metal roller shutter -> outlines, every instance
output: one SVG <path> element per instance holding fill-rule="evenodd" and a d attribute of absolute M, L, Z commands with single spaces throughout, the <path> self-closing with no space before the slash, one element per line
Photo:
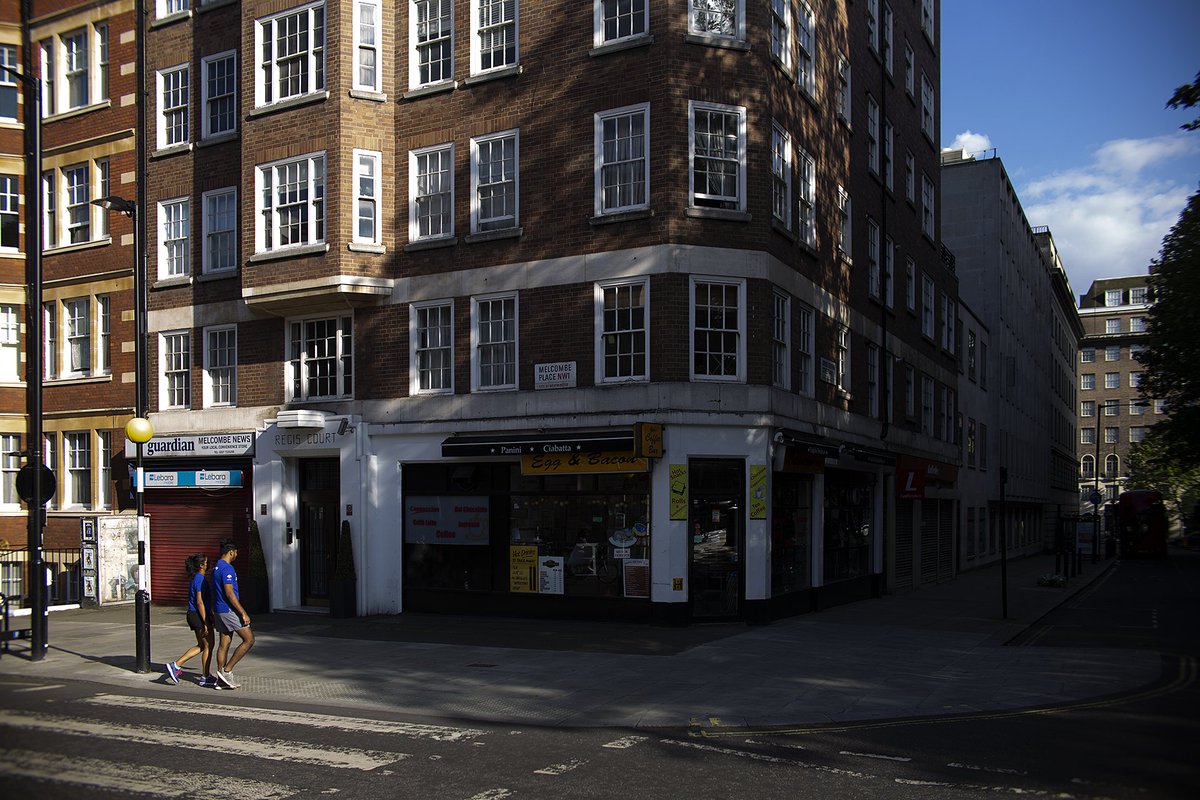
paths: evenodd
<path fill-rule="evenodd" d="M 185 604 L 187 600 L 187 574 L 184 562 L 187 556 L 197 553 L 208 554 L 210 570 L 219 557 L 218 549 L 222 539 L 231 537 L 237 540 L 240 553 L 248 555 L 248 517 L 252 497 L 248 487 L 232 487 L 225 489 L 206 490 L 186 489 L 157 489 L 148 491 L 145 506 L 150 522 L 151 599 L 156 604 Z M 239 572 L 245 571 L 247 558 L 239 558 Z"/>
<path fill-rule="evenodd" d="M 894 580 L 896 589 L 910 589 L 913 585 L 913 525 L 914 503 L 910 500 L 898 500 L 896 504 L 896 531 Z"/>
<path fill-rule="evenodd" d="M 936 583 L 937 578 L 938 528 L 938 500 L 924 499 L 921 504 L 920 553 L 920 584 Z"/>
<path fill-rule="evenodd" d="M 954 541 L 954 500 L 941 500 L 939 510 L 938 555 L 938 578 L 939 582 L 952 579 L 954 575 L 953 547 Z"/>

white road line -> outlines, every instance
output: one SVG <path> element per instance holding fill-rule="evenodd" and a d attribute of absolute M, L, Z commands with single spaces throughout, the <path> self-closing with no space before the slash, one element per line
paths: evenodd
<path fill-rule="evenodd" d="M 535 774 L 540 774 L 554 776 L 558 776 L 584 765 L 589 762 L 582 759 L 571 759 L 566 762 L 545 767 L 534 771 Z"/>
<path fill-rule="evenodd" d="M 44 691 L 59 688 L 63 688 L 65 684 L 53 684 L 51 685 L 45 685 L 13 690 L 13 693 L 26 693 Z"/>
<path fill-rule="evenodd" d="M 908 757 L 901 757 L 876 754 L 852 752 L 853 751 L 840 751 L 839 755 L 843 755 L 875 759 L 902 762 L 910 762 L 912 759 Z"/>
<path fill-rule="evenodd" d="M 157 746 L 165 746 L 210 751 L 215 748 L 225 753 L 277 761 L 311 764 L 325 767 L 368 771 L 409 758 L 409 754 L 328 746 L 314 746 L 294 741 L 190 731 L 153 725 L 130 725 L 105 721 L 83 720 L 44 714 L 0 711 L 0 726 L 64 735 L 84 736 Z"/>
<path fill-rule="evenodd" d="M 129 709 L 134 708 L 147 710 L 241 718 L 249 717 L 259 721 L 298 725 L 317 728 L 399 735 L 432 740 L 453 742 L 469 740 L 486 734 L 483 730 L 419 724 L 330 715 L 242 706 L 181 701 L 144 697 L 101 694 L 91 698 L 84 698 L 83 703 Z"/>
<path fill-rule="evenodd" d="M 752 739 L 744 740 L 746 744 L 765 745 L 781 748 L 803 750 L 807 749 L 805 746 L 793 743 L 777 742 L 770 742 Z"/>
<path fill-rule="evenodd" d="M 644 736 L 626 736 L 605 744 L 601 747 L 617 749 L 626 749 L 632 747 L 641 742 L 646 741 L 648 737 Z"/>
<path fill-rule="evenodd" d="M 769 755 L 697 743 L 671 739 L 661 739 L 659 743 L 684 747 L 771 763 L 782 764 L 844 776 L 857 778 L 874 779 L 879 777 L 871 774 L 822 765 Z"/>
<path fill-rule="evenodd" d="M 190 773 L 125 763 L 117 763 L 96 759 L 20 750 L 0 750 L 0 775 L 34 779 L 126 793 L 135 793 L 167 798 L 196 797 L 226 798 L 235 797 L 241 800 L 282 800 L 298 793 L 298 789 L 284 785 L 222 776 L 216 781 L 210 773 Z"/>
<path fill-rule="evenodd" d="M 505 788 L 498 788 L 494 789 L 490 789 L 473 796 L 467 800 L 501 800 L 512 795 L 511 791 Z"/>
<path fill-rule="evenodd" d="M 956 762 L 946 763 L 946 767 L 961 769 L 1001 774 L 1020 775 L 1028 775 L 1026 771 L 1007 768 L 997 768 L 959 763 Z"/>

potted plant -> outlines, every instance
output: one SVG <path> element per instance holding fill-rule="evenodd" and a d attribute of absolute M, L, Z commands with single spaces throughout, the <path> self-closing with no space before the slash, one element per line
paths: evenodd
<path fill-rule="evenodd" d="M 330 583 L 330 616 L 336 618 L 347 618 L 356 616 L 357 583 L 349 521 L 343 519 L 339 537 L 334 571 Z"/>
<path fill-rule="evenodd" d="M 269 583 L 268 572 L 261 543 L 258 524 L 254 519 L 249 522 L 249 537 L 248 574 L 250 578 L 245 596 L 241 600 L 250 614 L 266 613 L 270 611 Z"/>

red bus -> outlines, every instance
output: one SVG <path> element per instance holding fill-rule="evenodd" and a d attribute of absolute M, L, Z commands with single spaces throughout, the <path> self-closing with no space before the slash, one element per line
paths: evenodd
<path fill-rule="evenodd" d="M 1126 558 L 1143 557 L 1165 557 L 1167 552 L 1168 520 L 1161 493 L 1153 490 L 1133 490 L 1120 493 L 1116 512 L 1117 532 L 1121 556 Z"/>

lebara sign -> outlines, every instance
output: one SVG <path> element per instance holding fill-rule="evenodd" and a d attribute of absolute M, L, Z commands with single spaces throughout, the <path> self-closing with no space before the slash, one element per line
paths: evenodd
<path fill-rule="evenodd" d="M 149 442 L 143 444 L 143 457 L 148 458 L 234 456 L 254 456 L 254 433 L 213 433 L 195 435 L 153 436 Z M 136 456 L 136 445 L 127 439 L 125 446 L 125 455 L 130 458 Z"/>

